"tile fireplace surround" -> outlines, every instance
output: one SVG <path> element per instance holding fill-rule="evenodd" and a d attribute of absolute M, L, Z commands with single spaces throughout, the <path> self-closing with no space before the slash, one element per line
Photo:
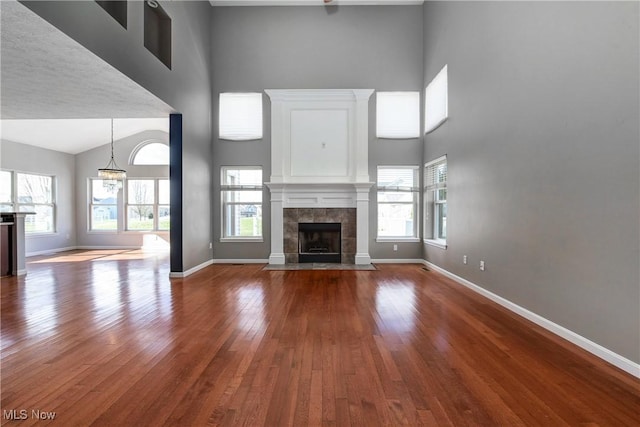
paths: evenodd
<path fill-rule="evenodd" d="M 356 251 L 356 208 L 284 208 L 283 213 L 284 225 L 283 229 L 285 262 L 288 264 L 298 263 L 298 223 L 341 223 L 341 262 L 345 264 L 354 264 Z"/>

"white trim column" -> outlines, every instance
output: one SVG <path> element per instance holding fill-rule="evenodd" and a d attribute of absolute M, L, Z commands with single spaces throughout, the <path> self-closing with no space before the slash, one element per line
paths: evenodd
<path fill-rule="evenodd" d="M 368 105 L 369 99 L 374 90 L 366 89 L 360 89 L 358 90 L 353 90 L 354 96 L 356 100 L 355 109 L 356 120 L 355 127 L 355 139 L 354 143 L 355 147 L 355 182 L 359 183 L 368 182 L 369 180 L 368 170 L 369 166 L 368 155 L 369 140 L 368 135 L 368 113 L 369 115 Z"/>
<path fill-rule="evenodd" d="M 371 260 L 369 252 L 369 195 L 370 189 L 373 183 L 362 183 L 354 185 L 356 189 L 356 208 L 357 230 L 355 264 L 361 265 L 371 264 Z"/>
<path fill-rule="evenodd" d="M 267 183 L 266 185 L 269 187 L 271 195 L 271 252 L 269 258 L 269 264 L 281 265 L 285 264 L 284 245 L 284 236 L 283 232 L 284 222 L 283 212 L 284 194 L 284 189 L 282 184 Z"/>

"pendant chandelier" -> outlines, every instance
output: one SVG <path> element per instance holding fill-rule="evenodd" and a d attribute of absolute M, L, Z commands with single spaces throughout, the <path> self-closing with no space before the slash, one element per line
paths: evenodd
<path fill-rule="evenodd" d="M 113 117 L 111 120 L 111 156 L 109 162 L 105 168 L 98 169 L 98 176 L 103 179 L 104 187 L 109 189 L 112 191 L 122 188 L 122 183 L 126 178 L 126 171 L 120 168 L 116 163 L 114 159 L 114 150 L 113 127 Z"/>

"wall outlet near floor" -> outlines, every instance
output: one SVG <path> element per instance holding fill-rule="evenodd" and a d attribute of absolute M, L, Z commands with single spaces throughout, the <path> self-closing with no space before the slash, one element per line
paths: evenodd
<path fill-rule="evenodd" d="M 399 245 L 395 244 L 393 246 L 393 251 L 397 251 L 398 250 L 398 246 Z"/>
<path fill-rule="evenodd" d="M 467 255 L 463 255 L 463 264 L 467 264 L 468 262 L 468 260 Z"/>
<path fill-rule="evenodd" d="M 485 263 L 484 261 L 480 261 L 480 270 L 483 271 L 485 270 Z"/>
<path fill-rule="evenodd" d="M 212 242 L 210 242 L 209 245 L 209 249 L 212 249 Z"/>

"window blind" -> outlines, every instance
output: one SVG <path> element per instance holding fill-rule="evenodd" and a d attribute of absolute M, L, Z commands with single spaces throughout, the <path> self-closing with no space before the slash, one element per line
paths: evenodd
<path fill-rule="evenodd" d="M 445 155 L 425 165 L 425 188 L 428 190 L 433 190 L 441 188 L 446 188 L 447 178 L 447 159 Z"/>
<path fill-rule="evenodd" d="M 243 168 L 233 167 L 235 168 L 223 167 L 222 170 L 222 179 L 221 190 L 245 190 L 249 191 L 254 190 L 260 190 L 263 188 L 262 181 L 262 172 L 261 168 L 251 168 L 247 167 Z"/>
<path fill-rule="evenodd" d="M 376 120 L 376 134 L 378 138 L 402 139 L 409 138 L 416 138 L 420 136 L 420 121 L 419 102 L 420 94 L 417 92 L 378 92 L 376 97 L 377 101 Z"/>
<path fill-rule="evenodd" d="M 418 167 L 412 167 L 396 168 L 398 167 L 379 167 L 378 170 L 377 186 L 379 191 L 402 191 L 409 192 L 418 191 Z"/>
<path fill-rule="evenodd" d="M 446 64 L 442 70 L 438 73 L 425 89 L 425 134 L 434 130 L 448 118 L 448 70 Z"/>
<path fill-rule="evenodd" d="M 261 139 L 263 135 L 262 110 L 262 93 L 221 93 L 219 100 L 219 135 L 220 139 L 233 140 L 237 141 Z"/>

